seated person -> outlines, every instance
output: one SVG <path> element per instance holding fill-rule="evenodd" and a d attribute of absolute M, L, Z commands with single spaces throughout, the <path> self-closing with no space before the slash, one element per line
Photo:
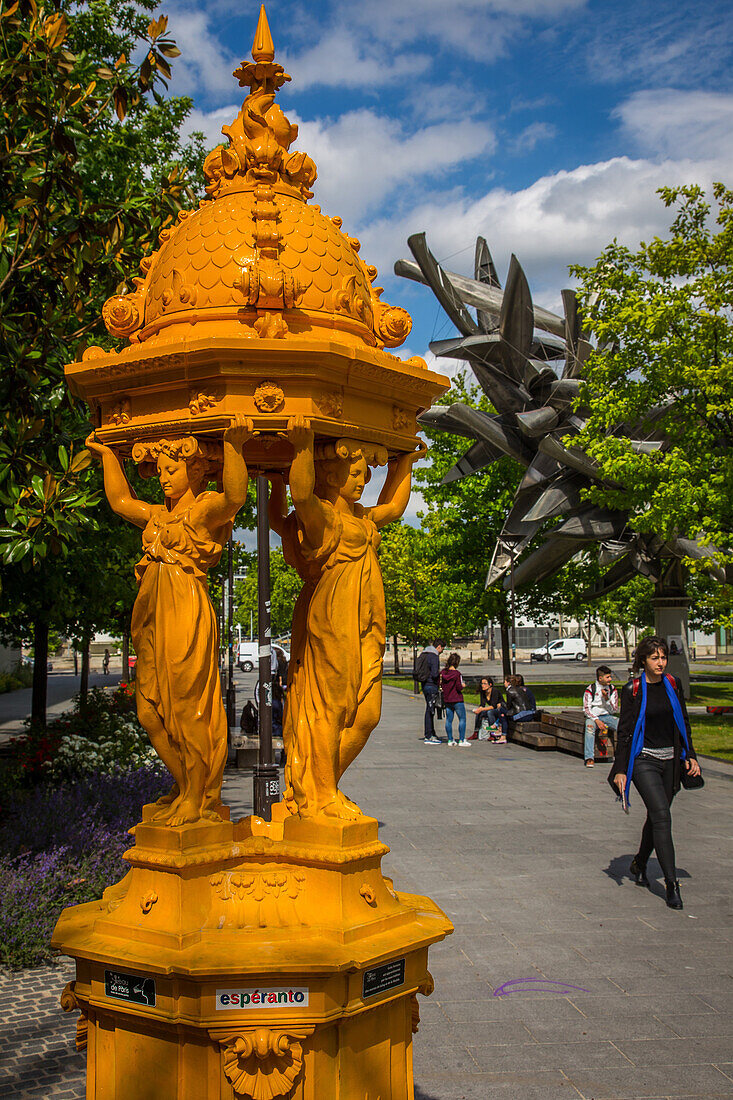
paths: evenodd
<path fill-rule="evenodd" d="M 477 739 L 480 728 L 498 725 L 499 717 L 499 707 L 504 701 L 502 693 L 495 685 L 491 676 L 481 678 L 479 705 L 472 710 L 475 716 L 473 733 L 469 739 Z"/>
<path fill-rule="evenodd" d="M 583 698 L 583 708 L 585 719 L 584 758 L 586 767 L 593 767 L 595 754 L 595 737 L 597 732 L 604 733 L 609 728 L 614 731 L 618 728 L 619 703 L 617 690 L 612 686 L 612 670 L 606 665 L 597 666 L 595 682 L 586 687 Z"/>
<path fill-rule="evenodd" d="M 510 718 L 516 723 L 533 720 L 536 715 L 537 708 L 534 696 L 530 689 L 524 684 L 523 676 L 518 674 L 505 677 L 504 683 L 506 690 L 506 704 L 501 704 L 498 709 L 499 717 L 502 733 L 499 743 L 505 743 L 507 730 L 507 719 Z"/>

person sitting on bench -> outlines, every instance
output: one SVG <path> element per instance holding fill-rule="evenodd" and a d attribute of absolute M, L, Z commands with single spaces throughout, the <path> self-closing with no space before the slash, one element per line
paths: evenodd
<path fill-rule="evenodd" d="M 597 666 L 595 682 L 586 687 L 583 698 L 583 708 L 585 719 L 584 758 L 586 767 L 594 767 L 596 733 L 605 733 L 607 729 L 617 730 L 619 718 L 619 702 L 617 690 L 612 686 L 612 670 L 606 665 Z"/>

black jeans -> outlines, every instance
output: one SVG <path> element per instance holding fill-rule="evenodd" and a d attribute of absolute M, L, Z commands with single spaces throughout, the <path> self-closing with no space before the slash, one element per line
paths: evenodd
<path fill-rule="evenodd" d="M 632 781 L 647 808 L 647 818 L 643 828 L 637 860 L 644 867 L 654 848 L 666 882 L 676 882 L 675 854 L 671 829 L 671 806 L 674 796 L 674 760 L 662 761 L 640 755 L 635 761 L 632 776 Z"/>
<path fill-rule="evenodd" d="M 424 721 L 424 734 L 425 738 L 435 737 L 434 717 L 438 695 L 438 685 L 428 682 L 423 685 L 423 693 L 426 703 L 426 707 Z"/>

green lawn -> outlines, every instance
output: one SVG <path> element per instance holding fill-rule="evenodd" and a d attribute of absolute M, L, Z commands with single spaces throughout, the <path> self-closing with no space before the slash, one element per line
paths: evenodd
<path fill-rule="evenodd" d="M 733 715 L 692 715 L 691 722 L 695 747 L 697 753 L 733 763 Z M 531 684 L 539 706 L 554 706 L 579 707 L 582 699 L 582 684 L 552 683 Z M 690 702 L 697 705 L 733 705 L 733 684 L 693 684 L 693 696 Z M 384 683 L 412 692 L 414 682 L 406 677 L 386 676 Z M 468 708 L 478 705 L 478 694 L 468 690 L 463 695 Z"/>

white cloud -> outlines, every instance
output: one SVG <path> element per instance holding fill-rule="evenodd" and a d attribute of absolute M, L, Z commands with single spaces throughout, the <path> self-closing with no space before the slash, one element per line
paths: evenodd
<path fill-rule="evenodd" d="M 725 29 L 730 23 L 730 0 L 709 0 L 705 3 L 679 4 L 678 0 L 654 0 L 654 4 L 607 5 L 602 18 L 596 22 L 588 50 L 588 65 L 595 79 L 627 83 L 631 81 L 647 85 L 699 85 L 717 75 L 727 77 L 730 64 L 730 34 Z"/>
<path fill-rule="evenodd" d="M 537 121 L 528 125 L 508 144 L 514 154 L 520 155 L 531 152 L 541 141 L 550 140 L 556 136 L 557 130 L 555 126 L 546 122 Z"/>
<path fill-rule="evenodd" d="M 280 60 L 293 78 L 293 92 L 303 92 L 319 85 L 338 86 L 347 88 L 380 87 L 419 75 L 429 67 L 431 59 L 428 55 L 407 53 L 390 58 L 390 64 L 385 64 L 384 52 L 376 46 L 358 39 L 344 27 L 330 30 L 314 45 L 296 56 L 285 52 Z"/>
<path fill-rule="evenodd" d="M 296 94 L 317 85 L 379 88 L 423 71 L 434 58 L 448 55 L 453 58 L 468 57 L 488 64 L 506 53 L 511 41 L 526 31 L 531 20 L 547 22 L 586 6 L 587 0 L 453 0 L 448 4 L 443 0 L 371 0 L 367 5 L 361 0 L 340 0 L 327 11 L 319 10 L 318 17 L 310 20 L 309 28 L 316 42 L 302 53 L 288 52 L 288 66 L 297 81 L 293 90 Z M 419 53 L 409 52 L 416 45 Z M 429 57 L 424 51 L 429 44 Z"/>
<path fill-rule="evenodd" d="M 676 89 L 640 90 L 622 104 L 614 113 L 620 120 L 624 129 L 640 150 L 647 153 L 673 158 L 683 149 L 689 158 L 711 158 L 733 146 L 733 94 L 701 91 L 681 91 Z"/>
<path fill-rule="evenodd" d="M 417 130 L 409 130 L 398 121 L 366 108 L 342 115 L 335 121 L 302 121 L 291 115 L 293 121 L 298 121 L 300 129 L 297 147 L 308 152 L 317 163 L 319 178 L 316 184 L 316 199 L 325 209 L 343 216 L 351 233 L 353 224 L 393 196 L 396 207 L 401 209 L 424 181 L 447 169 L 493 149 L 494 136 L 489 124 L 469 120 L 431 125 Z"/>
<path fill-rule="evenodd" d="M 498 187 L 475 199 L 461 197 L 448 202 L 435 198 L 418 204 L 397 219 L 383 219 L 361 230 L 362 253 L 386 272 L 398 255 L 409 258 L 406 236 L 424 230 L 436 258 L 448 257 L 465 243 L 466 249 L 444 266 L 468 273 L 472 242 L 479 233 L 487 238 L 502 280 L 513 251 L 525 269 L 537 304 L 560 312 L 559 291 L 572 283 L 566 269 L 570 263 L 590 263 L 614 237 L 631 246 L 666 231 L 671 219 L 655 191 L 661 186 L 695 182 L 709 190 L 713 179 L 730 177 L 733 166 L 733 154 L 728 147 L 720 159 L 702 161 L 684 160 L 655 162 L 622 157 L 543 177 L 524 190 L 513 192 Z"/>
<path fill-rule="evenodd" d="M 288 112 L 290 120 L 299 124 L 299 136 L 293 148 L 307 152 L 317 164 L 316 201 L 331 214 L 340 214 L 348 224 L 344 226 L 350 233 L 365 215 L 392 195 L 399 208 L 430 179 L 449 168 L 491 151 L 495 145 L 493 131 L 486 122 L 443 122 L 410 131 L 397 120 L 380 115 L 369 108 L 346 113 L 335 120 L 302 120 L 292 111 Z M 221 127 L 231 122 L 239 109 L 238 103 L 209 112 L 193 110 L 186 122 L 185 132 L 202 131 L 210 146 L 222 142 Z"/>
<path fill-rule="evenodd" d="M 181 57 L 176 60 L 172 68 L 173 76 L 171 90 L 176 94 L 193 95 L 197 93 L 218 96 L 223 95 L 230 96 L 237 85 L 231 74 L 243 59 L 228 49 L 212 31 L 209 24 L 210 16 L 203 8 L 193 10 L 183 7 L 170 10 L 170 27 L 171 33 L 181 51 Z"/>
<path fill-rule="evenodd" d="M 240 104 L 234 103 L 228 106 L 221 107 L 209 112 L 193 109 L 186 120 L 183 130 L 185 136 L 197 131 L 202 132 L 205 138 L 206 148 L 210 148 L 219 144 L 227 144 L 227 140 L 221 132 L 222 125 L 231 125 L 240 108 Z"/>

